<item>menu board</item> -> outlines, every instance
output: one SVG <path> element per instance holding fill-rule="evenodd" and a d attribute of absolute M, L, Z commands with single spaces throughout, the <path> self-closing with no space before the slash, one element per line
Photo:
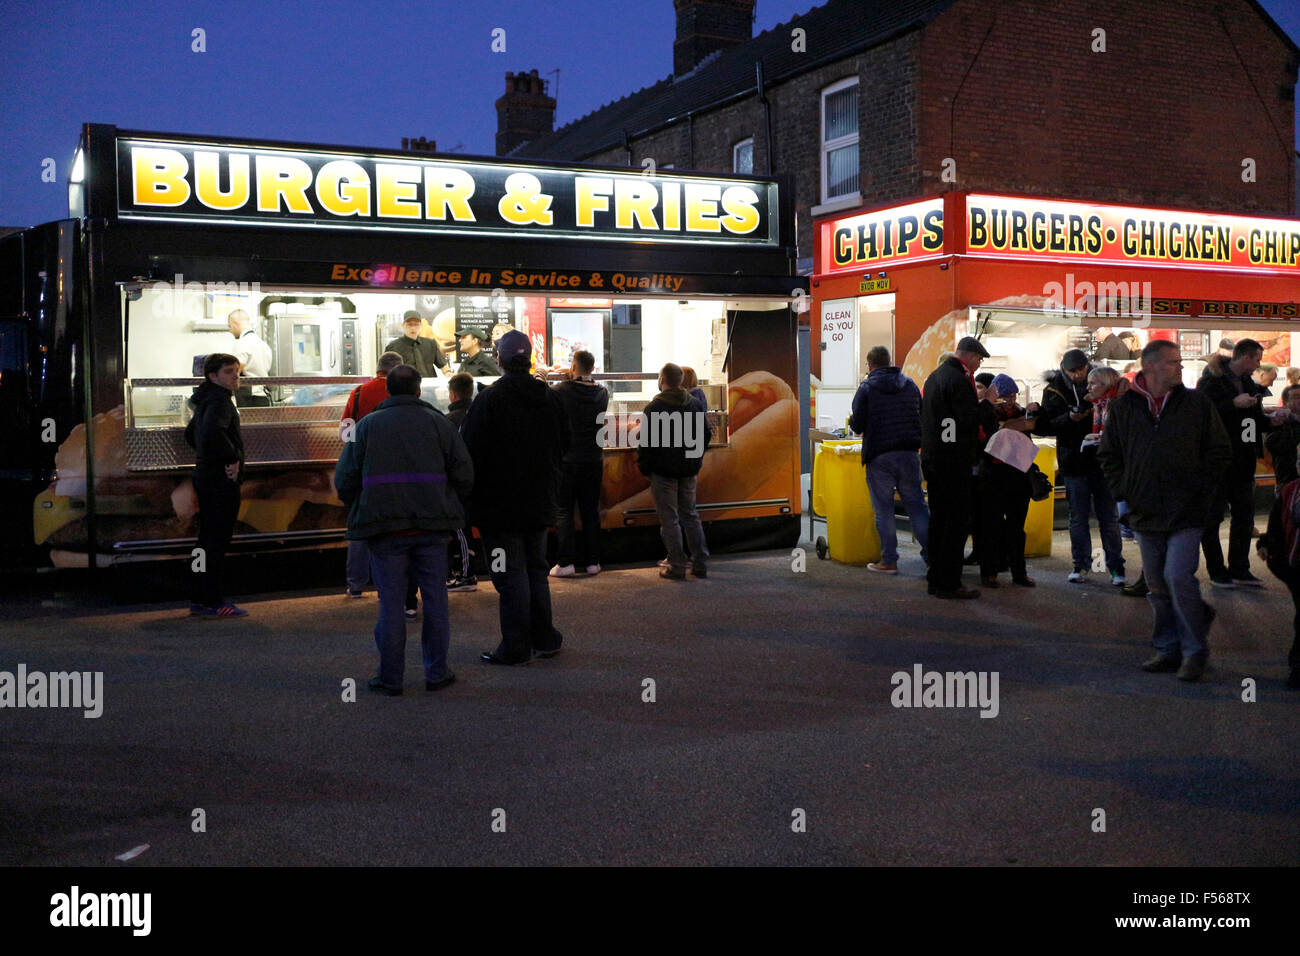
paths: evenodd
<path fill-rule="evenodd" d="M 494 309 L 494 300 L 485 296 L 457 296 L 455 300 L 456 318 L 456 331 L 481 330 L 484 338 L 483 350 L 495 359 L 495 349 L 492 342 L 491 333 L 493 326 L 499 323 L 510 324 L 510 306 L 508 301 L 503 299 L 495 300 L 503 309 L 499 312 Z M 457 349 L 457 361 L 462 360 L 465 356 L 460 350 L 458 338 Z"/>

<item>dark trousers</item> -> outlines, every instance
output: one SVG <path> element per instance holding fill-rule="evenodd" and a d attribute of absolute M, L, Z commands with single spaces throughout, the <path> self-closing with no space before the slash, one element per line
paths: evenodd
<path fill-rule="evenodd" d="M 224 603 L 222 587 L 226 550 L 231 540 L 241 501 L 240 484 L 222 475 L 218 477 L 195 475 L 194 484 L 199 507 L 198 519 L 199 525 L 197 546 L 202 550 L 203 571 L 192 571 L 191 598 L 193 603 L 214 608 Z M 195 566 L 193 559 L 190 568 Z"/>
<path fill-rule="evenodd" d="M 927 578 L 932 589 L 945 591 L 960 589 L 964 545 L 967 532 L 971 502 L 971 466 L 967 461 L 922 461 L 922 468 L 926 480 L 931 519 L 928 548 L 930 563 Z"/>
<path fill-rule="evenodd" d="M 1003 566 L 1009 567 L 1014 578 L 1026 577 L 1025 552 L 1026 535 L 1024 528 L 1030 501 L 1030 489 L 1027 475 L 1006 464 L 986 461 L 981 468 L 977 483 L 981 525 L 980 560 L 981 574 L 986 577 L 995 577 Z"/>
<path fill-rule="evenodd" d="M 1288 658 L 1288 665 L 1292 670 L 1300 669 L 1300 574 L 1293 572 L 1283 579 L 1290 591 L 1295 609 L 1293 643 Z"/>
<path fill-rule="evenodd" d="M 1236 577 L 1244 576 L 1250 569 L 1249 553 L 1254 516 L 1254 473 L 1246 476 L 1227 475 L 1219 484 L 1210 516 L 1202 540 L 1207 572 L 1212 576 L 1227 574 Z M 1219 529 L 1225 514 L 1225 510 L 1231 508 L 1228 559 L 1226 567 L 1219 537 Z"/>
<path fill-rule="evenodd" d="M 603 475 L 603 462 L 576 462 L 562 464 L 557 523 L 558 550 L 557 565 L 564 566 L 576 564 L 574 517 L 575 501 L 581 518 L 586 546 L 586 566 L 600 564 L 600 525 L 598 507 Z"/>
<path fill-rule="evenodd" d="M 402 688 L 407 635 L 402 605 L 403 588 L 412 577 L 416 580 L 424 599 L 424 616 L 421 629 L 422 657 L 426 681 L 438 681 L 448 676 L 449 615 L 446 582 L 447 533 L 443 532 L 427 532 L 415 535 L 384 535 L 369 539 L 372 572 L 378 590 L 379 615 L 374 634 L 380 660 L 378 677 L 385 686 L 394 689 Z"/>
<path fill-rule="evenodd" d="M 557 650 L 562 644 L 562 635 L 553 627 L 546 555 L 547 530 L 526 532 L 483 531 L 486 557 L 494 586 L 498 592 L 501 641 L 495 651 L 497 657 L 513 662 L 529 660 L 533 651 Z"/>

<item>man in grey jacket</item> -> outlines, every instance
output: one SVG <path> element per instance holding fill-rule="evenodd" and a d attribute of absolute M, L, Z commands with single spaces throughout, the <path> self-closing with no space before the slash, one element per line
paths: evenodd
<path fill-rule="evenodd" d="M 387 388 L 390 397 L 359 422 L 336 467 L 335 489 L 349 508 L 347 537 L 368 539 L 372 573 L 379 592 L 379 619 L 374 632 L 380 655 L 379 674 L 368 683 L 371 690 L 393 696 L 402 693 L 406 636 L 403 608 L 409 568 L 413 567 L 423 596 L 422 645 L 426 690 L 438 690 L 456 680 L 447 663 L 449 620 L 446 586 L 448 533 L 465 524 L 464 501 L 475 479 L 470 457 L 458 431 L 438 409 L 420 399 L 420 372 L 401 364 L 388 373 Z"/>

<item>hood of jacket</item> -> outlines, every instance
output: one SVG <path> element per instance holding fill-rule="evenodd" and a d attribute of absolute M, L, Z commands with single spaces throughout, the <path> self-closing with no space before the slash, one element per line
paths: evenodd
<path fill-rule="evenodd" d="M 664 402 L 666 404 L 674 406 L 686 407 L 692 400 L 690 393 L 684 388 L 679 387 L 666 389 L 662 391 L 655 397 L 654 401 Z"/>
<path fill-rule="evenodd" d="M 1202 372 L 1202 376 L 1223 377 L 1231 374 L 1227 366 L 1229 360 L 1217 352 L 1213 354 L 1205 359 L 1205 367 Z"/>
<path fill-rule="evenodd" d="M 869 387 L 873 390 L 878 390 L 885 394 L 895 394 L 901 391 L 909 380 L 901 371 L 898 366 L 890 366 L 874 369 L 869 373 L 866 380 Z"/>
<path fill-rule="evenodd" d="M 234 393 L 208 379 L 194 388 L 192 394 L 188 400 L 189 405 L 193 409 L 201 405 L 223 401 L 230 402 Z"/>
<path fill-rule="evenodd" d="M 602 401 L 604 396 L 608 394 L 604 386 L 593 381 L 577 380 L 570 380 L 557 384 L 556 389 L 575 399 L 582 404 L 599 405 Z"/>
<path fill-rule="evenodd" d="M 1058 368 L 1053 370 L 1047 370 L 1042 374 L 1047 388 L 1055 390 L 1064 397 L 1070 406 L 1083 405 L 1087 403 L 1085 396 L 1087 389 L 1087 383 L 1075 384 L 1062 369 Z"/>

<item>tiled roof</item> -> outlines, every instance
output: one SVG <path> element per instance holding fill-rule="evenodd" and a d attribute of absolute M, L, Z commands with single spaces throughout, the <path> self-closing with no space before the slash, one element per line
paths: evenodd
<path fill-rule="evenodd" d="M 756 61 L 763 62 L 765 84 L 773 85 L 825 62 L 833 61 L 879 44 L 912 27 L 930 22 L 957 0 L 829 0 L 825 4 L 738 45 L 711 54 L 692 71 L 675 79 L 671 76 L 609 104 L 541 138 L 518 146 L 510 155 L 523 158 L 580 159 L 622 145 L 624 132 L 633 137 L 658 127 L 669 120 L 722 103 L 735 96 L 754 90 Z M 806 31 L 806 52 L 793 52 L 791 31 L 797 27 Z"/>

